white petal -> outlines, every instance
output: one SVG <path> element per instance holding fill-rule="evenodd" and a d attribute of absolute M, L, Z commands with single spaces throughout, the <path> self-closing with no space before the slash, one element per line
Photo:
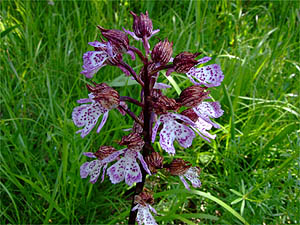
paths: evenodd
<path fill-rule="evenodd" d="M 216 135 L 215 134 L 213 135 L 208 132 L 212 127 L 212 124 L 209 123 L 204 120 L 200 117 L 199 117 L 195 123 L 195 128 L 200 132 L 207 137 L 211 139 L 215 139 Z M 206 139 L 207 141 L 207 138 L 203 138 Z"/>
<path fill-rule="evenodd" d="M 220 128 L 220 126 L 218 124 L 214 123 L 210 120 L 210 116 L 212 118 L 217 118 L 221 116 L 222 116 L 224 111 L 222 110 L 219 102 L 202 102 L 201 104 L 194 108 L 193 109 L 196 114 L 200 117 L 207 122 L 211 124 L 216 128 Z"/>
<path fill-rule="evenodd" d="M 183 175 L 192 183 L 193 187 L 195 187 L 196 188 L 201 186 L 201 181 L 197 178 L 199 177 L 200 169 L 196 167 L 192 167 L 187 170 L 187 172 Z"/>
<path fill-rule="evenodd" d="M 134 183 L 138 183 L 142 181 L 142 174 L 139 166 L 137 162 L 136 163 L 137 153 L 136 151 L 127 151 L 124 158 L 126 159 L 125 170 L 125 182 L 130 186 Z"/>
<path fill-rule="evenodd" d="M 124 180 L 125 174 L 124 169 L 125 171 L 125 161 L 127 161 L 123 158 L 109 168 L 107 170 L 107 175 L 108 175 L 110 179 L 113 184 L 119 183 Z"/>
<path fill-rule="evenodd" d="M 213 64 L 211 65 L 205 66 L 198 68 L 193 67 L 186 73 L 188 77 L 194 84 L 199 85 L 204 85 L 208 87 L 210 87 L 219 86 L 223 80 L 224 78 L 223 72 L 221 70 L 220 66 L 217 64 Z M 195 79 L 199 80 L 198 81 L 198 82 L 194 80 Z"/>
<path fill-rule="evenodd" d="M 138 210 L 137 217 L 136 221 L 137 219 L 138 224 L 153 225 L 157 225 L 156 221 L 155 220 L 150 211 L 148 206 L 145 206 L 139 205 Z"/>
<path fill-rule="evenodd" d="M 106 113 L 108 110 L 104 108 L 98 103 L 94 103 L 92 104 L 87 104 L 79 106 L 74 108 L 72 115 L 72 120 L 73 118 L 74 123 L 77 127 L 81 127 L 84 126 L 84 128 L 78 131 L 77 132 L 77 133 L 81 133 L 81 137 L 85 137 L 93 128 L 96 124 L 101 114 Z"/>

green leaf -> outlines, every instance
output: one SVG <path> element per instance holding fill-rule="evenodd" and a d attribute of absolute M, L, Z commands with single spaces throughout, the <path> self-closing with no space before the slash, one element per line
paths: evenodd
<path fill-rule="evenodd" d="M 20 26 L 21 25 L 17 25 L 10 27 L 0 33 L 0 38 L 2 38 L 8 34 L 10 32 L 16 28 Z"/>
<path fill-rule="evenodd" d="M 245 203 L 245 200 L 242 201 L 240 212 L 242 216 L 244 212 Z"/>
<path fill-rule="evenodd" d="M 243 196 L 241 193 L 233 189 L 229 189 L 230 191 L 239 196 Z"/>
<path fill-rule="evenodd" d="M 235 200 L 231 202 L 231 205 L 237 204 L 239 202 L 243 200 L 243 198 L 239 198 L 235 199 Z"/>
<path fill-rule="evenodd" d="M 120 87 L 133 85 L 137 85 L 138 83 L 134 80 L 131 79 L 131 77 L 126 76 L 123 74 L 121 75 L 113 80 L 114 81 L 108 82 L 107 82 L 109 86 L 114 87 Z"/>
<path fill-rule="evenodd" d="M 283 139 L 289 134 L 295 130 L 297 130 L 297 128 L 298 124 L 297 126 L 295 123 L 292 123 L 286 126 L 277 133 L 277 135 L 266 144 L 261 151 L 264 152 L 273 145 L 279 142 Z"/>
<path fill-rule="evenodd" d="M 231 214 L 237 218 L 242 222 L 245 224 L 249 225 L 249 223 L 237 212 L 231 207 L 227 204 L 221 200 L 213 196 L 209 193 L 204 192 L 200 191 L 194 190 L 189 191 L 185 189 L 177 189 L 175 190 L 165 191 L 163 192 L 155 193 L 154 196 L 156 198 L 163 196 L 175 194 L 180 195 L 185 194 L 190 195 L 188 194 L 193 194 L 201 196 L 205 198 L 207 198 L 215 202 L 231 213 Z"/>
<path fill-rule="evenodd" d="M 174 88 L 179 96 L 181 92 L 181 90 L 179 86 L 175 80 L 174 80 L 172 76 L 166 76 L 166 73 L 163 71 L 162 73 L 168 80 Z"/>

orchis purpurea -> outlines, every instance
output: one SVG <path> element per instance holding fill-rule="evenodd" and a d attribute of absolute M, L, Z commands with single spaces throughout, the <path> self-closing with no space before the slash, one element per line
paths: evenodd
<path fill-rule="evenodd" d="M 77 100 L 81 105 L 74 108 L 72 116 L 75 126 L 83 128 L 76 133 L 81 133 L 82 139 L 88 134 L 98 122 L 99 118 L 104 115 L 97 130 L 98 134 L 107 120 L 109 111 L 118 109 L 123 116 L 128 115 L 133 121 L 132 129 L 120 130 L 120 132 L 132 131 L 129 135 L 124 135 L 118 144 L 126 147 L 120 150 L 110 146 L 101 146 L 97 152 L 86 152 L 82 154 L 94 160 L 83 163 L 80 168 L 80 177 L 85 178 L 90 177 L 90 182 L 95 183 L 102 172 L 102 181 L 104 180 L 106 169 L 111 183 L 116 184 L 123 181 L 130 186 L 136 184 L 133 196 L 129 218 L 129 224 L 142 224 L 149 225 L 157 224 L 151 212 L 157 213 L 152 206 L 154 199 L 145 186 L 148 186 L 146 176 L 156 175 L 159 170 L 164 173 L 179 177 L 186 188 L 191 189 L 186 179 L 190 181 L 194 188 L 198 188 L 202 185 L 199 178 L 201 169 L 180 158 L 181 152 L 179 147 L 175 151 L 176 145 L 175 139 L 182 148 L 190 148 L 197 133 L 208 142 L 217 136 L 208 132 L 213 128 L 221 127 L 210 119 L 220 118 L 223 113 L 219 102 L 208 102 L 210 92 L 209 88 L 219 86 L 223 80 L 224 76 L 218 64 L 204 65 L 212 59 L 207 56 L 197 60 L 200 53 L 181 52 L 173 58 L 173 42 L 166 39 L 157 42 L 151 50 L 149 43 L 149 39 L 160 30 L 153 30 L 153 25 L 148 13 L 137 15 L 131 11 L 133 18 L 133 33 L 123 28 L 124 32 L 120 30 L 112 30 L 97 26 L 103 37 L 98 41 L 88 42 L 95 50 L 86 52 L 83 56 L 83 74 L 88 78 L 92 78 L 102 67 L 108 65 L 120 68 L 124 75 L 130 76 L 142 87 L 139 96 L 120 96 L 119 92 L 105 83 L 96 83 L 92 81 L 93 85 L 87 84 L 88 98 Z M 164 95 L 164 89 L 171 88 L 168 84 L 158 82 L 160 74 L 165 69 L 167 77 L 173 72 L 186 74 L 194 85 L 183 90 L 180 95 L 173 98 Z M 177 155 L 170 164 L 166 163 L 162 154 L 152 146 L 159 132 L 159 146 L 171 156 Z M 138 72 L 129 65 L 123 61 L 123 54 L 129 54 L 134 61 L 137 56 L 142 64 Z M 143 42 L 144 51 L 130 45 L 128 35 Z M 141 109 L 138 114 L 130 110 L 132 104 Z"/>

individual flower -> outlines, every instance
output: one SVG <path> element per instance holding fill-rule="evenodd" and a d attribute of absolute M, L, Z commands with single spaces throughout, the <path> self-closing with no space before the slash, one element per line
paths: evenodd
<path fill-rule="evenodd" d="M 211 64 L 213 65 L 202 66 L 204 67 L 196 68 L 194 67 L 189 70 L 186 74 L 191 81 L 192 82 L 197 85 L 205 85 L 206 87 L 210 87 L 219 86 L 223 80 L 224 78 L 223 72 L 218 64 Z M 203 59 L 198 60 L 198 65 L 202 64 L 210 60 L 212 58 L 208 57 L 201 58 Z M 195 81 L 195 80 L 195 79 L 199 81 Z"/>
<path fill-rule="evenodd" d="M 89 51 L 83 54 L 83 69 L 84 69 L 81 73 L 85 75 L 88 78 L 92 78 L 94 74 L 98 72 L 101 68 L 107 65 L 116 66 L 118 66 L 125 74 L 129 76 L 130 72 L 128 71 L 124 65 L 122 54 L 119 51 L 116 46 L 109 41 L 107 42 L 102 42 L 96 41 L 92 42 L 87 43 L 94 47 L 96 51 Z M 131 57 L 133 61 L 135 57 L 135 56 L 133 52 L 128 50 L 126 53 L 128 53 Z"/>
<path fill-rule="evenodd" d="M 160 89 L 153 89 L 152 92 L 151 101 L 151 105 L 156 113 L 157 114 L 161 114 L 165 113 L 170 110 L 175 110 L 176 112 L 180 106 L 176 101 L 176 100 L 163 95 Z"/>
<path fill-rule="evenodd" d="M 153 31 L 153 27 L 151 19 L 149 18 L 148 11 L 144 14 L 142 12 L 140 16 L 138 16 L 133 12 L 131 10 L 130 15 L 131 13 L 134 19 L 133 24 L 133 31 L 137 38 L 142 38 L 146 37 L 147 38 L 151 36 Z"/>
<path fill-rule="evenodd" d="M 92 103 L 90 104 L 84 104 L 80 106 L 75 107 L 72 113 L 72 117 L 74 124 L 78 127 L 83 127 L 83 129 L 77 131 L 76 133 L 81 133 L 81 137 L 83 138 L 93 129 L 97 122 L 100 116 L 103 114 L 102 120 L 97 130 L 98 134 L 102 128 L 106 122 L 106 121 L 108 117 L 109 110 L 103 107 L 100 103 L 93 100 L 94 97 L 92 93 L 89 93 L 89 98 L 85 99 L 81 99 L 76 102 L 81 103 Z"/>
<path fill-rule="evenodd" d="M 157 169 L 162 169 L 163 167 L 163 163 L 164 157 L 162 156 L 157 152 L 152 152 L 151 154 L 145 157 L 145 162 L 147 163 L 148 167 L 152 174 L 153 173 L 157 173 Z"/>
<path fill-rule="evenodd" d="M 206 87 L 210 87 L 219 86 L 223 80 L 224 78 L 223 72 L 218 64 L 214 64 L 200 67 L 201 68 L 196 68 L 196 66 L 203 64 L 211 60 L 211 58 L 209 57 L 205 57 L 200 59 L 196 61 L 192 58 L 199 55 L 198 53 L 194 54 L 190 53 L 183 52 L 185 53 L 181 53 L 174 58 L 173 63 L 173 68 L 169 69 L 166 74 L 169 76 L 171 72 L 175 71 L 179 73 L 186 73 L 187 77 L 196 85 L 205 85 Z"/>
<path fill-rule="evenodd" d="M 151 53 L 151 57 L 154 62 L 160 65 L 164 65 L 168 63 L 169 62 L 171 58 L 173 53 L 173 48 L 172 50 L 173 43 L 168 41 L 167 38 L 166 40 L 158 42 L 154 47 Z"/>
<path fill-rule="evenodd" d="M 199 85 L 193 85 L 195 86 L 191 86 L 183 90 L 180 94 L 178 101 L 181 105 L 188 107 L 195 107 L 199 105 L 204 99 L 208 98 L 208 96 L 210 93 L 210 91 L 206 91 L 207 87 L 197 86 Z"/>
<path fill-rule="evenodd" d="M 190 188 L 188 184 L 185 179 L 186 177 L 192 184 L 192 186 L 196 188 L 201 186 L 201 182 L 198 178 L 201 171 L 202 170 L 198 167 L 191 167 L 191 164 L 181 159 L 174 159 L 170 165 L 169 165 L 168 169 L 171 174 L 175 176 L 178 175 L 180 179 L 183 183 L 186 189 L 190 190 Z"/>
<path fill-rule="evenodd" d="M 133 16 L 134 20 L 133 27 L 133 31 L 135 32 L 132 32 L 123 28 L 124 31 L 131 36 L 136 40 L 138 41 L 142 41 L 143 44 L 147 54 L 149 54 L 150 50 L 150 46 L 148 40 L 154 35 L 159 32 L 159 29 L 155 30 L 153 30 L 152 22 L 149 17 L 147 11 L 145 15 L 143 14 L 142 14 L 139 16 L 132 12 L 130 12 Z"/>
<path fill-rule="evenodd" d="M 84 69 L 81 73 L 85 75 L 88 78 L 92 78 L 94 74 L 98 72 L 98 70 L 108 64 L 106 59 L 113 58 L 116 56 L 113 52 L 113 47 L 110 42 L 103 43 L 103 42 L 96 41 L 94 42 L 89 42 L 89 44 L 97 49 L 96 51 L 89 51 L 83 54 L 83 69 Z"/>
<path fill-rule="evenodd" d="M 114 89 L 109 86 L 105 83 L 99 83 L 101 84 L 94 83 L 95 86 L 90 86 L 92 85 L 87 84 L 87 88 L 93 95 L 93 100 L 100 103 L 103 107 L 109 110 L 116 108 L 120 105 L 120 97 L 118 92 Z"/>
<path fill-rule="evenodd" d="M 118 52 L 122 53 L 126 53 L 129 49 L 129 40 L 126 34 L 123 32 L 119 30 L 110 29 L 106 29 L 98 25 L 97 28 L 100 30 L 102 35 L 110 42 L 115 46 Z"/>
<path fill-rule="evenodd" d="M 90 162 L 87 162 L 81 165 L 80 170 L 80 174 L 81 178 L 85 178 L 90 175 L 90 180 L 88 180 L 92 183 L 94 183 L 97 181 L 101 171 L 102 166 L 103 167 L 102 180 L 101 182 L 103 182 L 105 174 L 105 171 L 107 167 L 108 163 L 113 161 L 117 158 L 120 153 L 121 152 L 115 151 L 117 150 L 110 146 L 101 146 L 97 152 L 96 153 L 88 152 L 82 154 L 90 158 L 97 158 L 97 159 Z"/>
<path fill-rule="evenodd" d="M 150 209 L 153 213 L 157 214 L 156 210 L 149 204 L 153 204 L 154 201 L 152 196 L 149 193 L 143 192 L 138 195 L 135 196 L 134 202 L 136 205 L 136 206 L 132 208 L 132 211 L 138 210 L 136 220 L 138 224 L 139 225 L 145 224 L 146 225 L 157 225 L 157 224 L 155 220 L 150 211 Z"/>
<path fill-rule="evenodd" d="M 179 54 L 173 59 L 174 70 L 178 73 L 186 73 L 193 67 L 198 64 L 198 62 L 195 58 L 201 54 L 202 53 L 195 53 L 183 52 Z"/>
<path fill-rule="evenodd" d="M 127 148 L 132 150 L 139 151 L 142 149 L 145 143 L 143 139 L 142 138 L 139 133 L 138 133 L 133 132 L 126 136 L 123 136 L 122 140 L 118 143 L 121 145 L 127 145 Z"/>
<path fill-rule="evenodd" d="M 221 127 L 217 124 L 211 121 L 210 118 L 217 118 L 223 115 L 223 111 L 220 106 L 219 102 L 203 102 L 196 107 L 184 110 L 181 114 L 187 117 L 193 121 L 194 125 L 189 126 L 196 131 L 202 138 L 210 142 L 210 139 L 215 139 L 216 135 L 213 135 L 208 132 L 214 126 L 215 128 L 219 128 Z"/>
<path fill-rule="evenodd" d="M 81 99 L 76 102 L 81 103 L 92 103 L 90 104 L 84 104 L 80 106 L 74 108 L 72 113 L 72 117 L 74 124 L 78 127 L 85 127 L 82 129 L 77 131 L 76 133 L 81 133 L 82 138 L 86 136 L 93 128 L 96 124 L 100 116 L 103 114 L 102 120 L 97 130 L 98 134 L 106 122 L 108 115 L 109 111 L 115 108 L 119 110 L 122 115 L 125 115 L 124 108 L 127 108 L 126 102 L 120 101 L 120 97 L 117 91 L 110 87 L 104 83 L 96 84 L 98 83 L 93 82 L 95 86 L 87 85 L 88 90 L 90 91 L 89 98 Z"/>
<path fill-rule="evenodd" d="M 139 166 L 136 160 L 138 158 L 146 172 L 151 175 L 151 173 L 148 168 L 146 163 L 143 158 L 142 154 L 140 152 L 133 149 L 125 149 L 120 151 L 124 154 L 124 155 L 125 156 L 118 160 L 118 162 L 113 165 L 109 168 L 108 167 L 107 174 L 108 174 L 110 179 L 113 184 L 119 183 L 123 181 L 125 178 L 125 183 L 130 186 L 134 183 L 137 183 L 142 182 L 142 174 Z"/>
<path fill-rule="evenodd" d="M 161 123 L 163 123 L 163 127 L 161 131 L 160 132 L 160 139 L 159 141 L 162 148 L 163 149 L 170 154 L 174 155 L 175 153 L 175 149 L 173 143 L 175 139 L 176 139 L 181 146 L 185 148 L 187 148 L 191 146 L 192 142 L 195 137 L 194 131 L 186 125 L 195 125 L 194 124 L 194 122 L 187 117 L 183 115 L 172 113 L 165 113 L 167 114 L 162 114 L 158 119 L 154 127 L 153 126 L 152 137 L 152 142 L 154 142 L 159 127 Z M 179 120 L 187 124 L 180 123 L 176 120 Z"/>

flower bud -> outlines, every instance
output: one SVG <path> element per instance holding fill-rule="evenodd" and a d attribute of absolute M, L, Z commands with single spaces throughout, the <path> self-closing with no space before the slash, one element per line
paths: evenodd
<path fill-rule="evenodd" d="M 187 88 L 182 91 L 177 102 L 184 106 L 189 107 L 195 107 L 199 105 L 204 99 L 206 99 L 210 92 L 211 91 L 204 91 L 208 88 L 207 87 L 203 87 L 195 85 Z"/>
<path fill-rule="evenodd" d="M 139 134 L 143 133 L 143 128 L 139 123 L 135 122 L 134 122 L 132 130 L 134 133 L 138 133 Z M 141 111 L 140 115 L 137 117 L 143 122 L 144 122 L 144 118 L 143 111 Z"/>
<path fill-rule="evenodd" d="M 129 48 L 129 40 L 127 36 L 124 32 L 117 30 L 115 30 L 111 29 L 111 30 L 100 27 L 102 26 L 97 26 L 98 30 L 99 28 L 103 36 L 117 48 L 119 52 L 127 52 Z"/>
<path fill-rule="evenodd" d="M 191 164 L 190 163 L 183 160 L 179 158 L 178 159 L 174 159 L 170 165 L 169 164 L 168 169 L 172 176 L 173 175 L 181 175 L 185 174 L 187 170 L 191 167 Z"/>
<path fill-rule="evenodd" d="M 151 96 L 152 94 L 152 98 L 157 99 L 159 99 L 162 95 L 163 97 L 162 91 L 159 89 L 152 89 Z"/>
<path fill-rule="evenodd" d="M 154 47 L 151 53 L 151 57 L 154 62 L 156 63 L 160 63 L 160 65 L 164 65 L 168 63 L 170 60 L 172 56 L 173 52 L 172 45 L 173 47 L 173 42 L 169 42 L 166 38 L 166 40 L 158 42 Z"/>
<path fill-rule="evenodd" d="M 144 144 L 145 143 L 141 137 L 138 133 L 130 133 L 129 135 L 125 136 L 123 136 L 121 142 L 118 143 L 121 145 L 127 145 L 128 149 L 136 150 L 139 151 L 143 148 Z"/>
<path fill-rule="evenodd" d="M 148 15 L 148 14 L 147 10 L 145 15 L 141 13 L 141 15 L 139 16 L 132 12 L 130 12 L 133 16 L 134 19 L 133 24 L 133 30 L 136 36 L 140 38 L 146 37 L 150 37 L 152 33 L 153 29 L 152 21 L 151 20 Z"/>
<path fill-rule="evenodd" d="M 154 199 L 152 195 L 148 192 L 142 191 L 144 192 L 142 192 L 138 195 L 135 196 L 134 202 L 135 204 L 139 204 L 145 206 L 148 204 L 150 204 L 150 205 L 154 203 Z"/>
<path fill-rule="evenodd" d="M 200 53 L 196 53 L 194 54 L 187 52 L 182 52 L 175 57 L 173 61 L 174 69 L 177 73 L 187 73 L 191 68 L 197 64 L 198 64 L 198 62 L 195 58 L 200 55 Z"/>
<path fill-rule="evenodd" d="M 164 160 L 163 156 L 162 156 L 157 152 L 152 152 L 150 156 L 149 154 L 146 158 L 145 156 L 145 162 L 147 163 L 148 167 L 152 174 L 153 173 L 157 173 L 157 169 L 159 169 L 163 168 L 163 160 Z"/>
<path fill-rule="evenodd" d="M 156 113 L 159 114 L 165 113 L 170 110 L 174 110 L 177 111 L 180 106 L 176 101 L 175 99 L 167 98 L 169 97 L 165 96 L 162 95 L 157 98 L 153 97 L 152 98 L 152 105 Z M 157 94 L 159 93 L 155 91 L 156 95 Z"/>
<path fill-rule="evenodd" d="M 109 110 L 110 110 L 119 106 L 120 102 L 120 97 L 118 92 L 112 88 L 107 85 L 106 83 L 102 83 L 98 84 L 94 83 L 95 85 L 95 87 L 92 86 L 87 84 L 87 87 L 90 92 L 92 92 L 93 96 L 93 99 L 98 102 L 105 108 Z"/>
<path fill-rule="evenodd" d="M 110 146 L 101 146 L 97 152 L 93 154 L 100 160 L 102 160 L 110 155 L 117 150 L 114 147 Z"/>

